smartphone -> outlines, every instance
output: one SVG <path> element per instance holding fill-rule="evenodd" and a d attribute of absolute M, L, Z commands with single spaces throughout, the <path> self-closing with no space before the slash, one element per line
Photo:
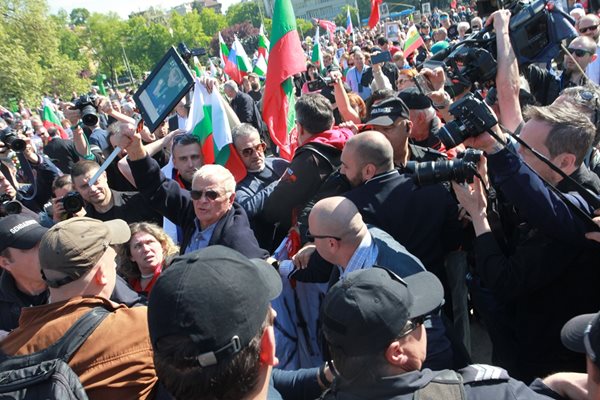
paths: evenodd
<path fill-rule="evenodd" d="M 391 53 L 388 51 L 384 51 L 371 56 L 371 63 L 374 64 L 378 64 L 391 61 Z"/>
<path fill-rule="evenodd" d="M 419 74 L 413 78 L 414 83 L 421 93 L 422 94 L 426 96 L 432 92 L 433 91 L 431 83 L 428 78 L 423 75 Z"/>
<path fill-rule="evenodd" d="M 179 128 L 178 123 L 178 118 L 175 116 L 174 116 L 168 119 L 168 128 L 169 132 L 171 132 Z"/>

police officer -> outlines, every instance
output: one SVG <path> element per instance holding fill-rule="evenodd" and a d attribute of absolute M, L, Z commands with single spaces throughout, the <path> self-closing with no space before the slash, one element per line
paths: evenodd
<path fill-rule="evenodd" d="M 329 290 L 323 304 L 323 330 L 335 367 L 340 375 L 330 390 L 323 395 L 322 399 L 378 399 L 395 400 L 419 398 L 426 399 L 546 399 L 553 398 L 536 392 L 524 384 L 509 377 L 506 371 L 500 368 L 486 365 L 472 365 L 456 372 L 451 370 L 437 371 L 421 369 L 426 353 L 427 342 L 423 322 L 426 316 L 443 304 L 443 290 L 440 282 L 432 273 L 425 271 L 403 278 L 384 268 L 375 267 L 350 273 Z M 548 387 L 539 387 L 540 391 L 548 390 Z"/>

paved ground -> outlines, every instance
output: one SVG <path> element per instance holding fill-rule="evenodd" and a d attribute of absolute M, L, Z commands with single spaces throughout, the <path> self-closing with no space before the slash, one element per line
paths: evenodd
<path fill-rule="evenodd" d="M 470 325 L 471 327 L 471 355 L 473 363 L 493 364 L 491 361 L 492 347 L 490 339 L 486 329 L 479 321 L 473 318 Z"/>

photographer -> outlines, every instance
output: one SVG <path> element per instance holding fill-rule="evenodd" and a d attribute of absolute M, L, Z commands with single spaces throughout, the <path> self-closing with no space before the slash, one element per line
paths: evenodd
<path fill-rule="evenodd" d="M 564 179 L 522 146 L 519 147 L 519 157 L 502 146 L 508 139 L 496 125 L 492 129 L 504 143 L 499 143 L 487 133 L 477 134 L 464 140 L 465 145 L 478 148 L 486 152 L 494 188 L 516 207 L 520 216 L 527 222 L 519 227 L 514 245 L 503 251 L 492 232 L 487 217 L 487 200 L 481 181 L 477 178 L 472 188 L 462 185 L 453 184 L 458 199 L 473 220 L 476 236 L 474 247 L 477 271 L 483 285 L 492 292 L 495 301 L 506 314 L 508 332 L 503 333 L 504 345 L 512 350 L 514 358 L 502 360 L 514 376 L 527 380 L 559 370 L 581 370 L 583 366 L 580 359 L 560 346 L 560 329 L 567 320 L 579 314 L 597 311 L 600 307 L 600 295 L 596 288 L 600 273 L 596 265 L 600 252 L 584 236 L 588 226 L 582 218 L 542 182 L 540 176 L 566 194 L 573 187 Z M 521 130 L 520 138 L 547 158 L 562 171 L 582 185 L 588 179 L 581 169 L 583 158 L 595 135 L 595 128 L 585 116 L 568 106 L 531 107 L 526 114 L 528 120 Z M 580 195 L 571 193 L 566 196 L 591 216 L 592 209 Z M 485 162 L 480 167 L 480 175 L 485 176 Z M 531 171 L 523 162 L 531 166 Z"/>
<path fill-rule="evenodd" d="M 51 211 L 48 215 L 53 221 L 50 225 L 75 216 L 82 217 L 86 215 L 85 206 L 84 201 L 78 193 L 74 192 L 71 176 L 69 175 L 62 175 L 54 180 L 52 187 L 53 193 Z M 40 224 L 46 226 L 41 218 Z M 67 198 L 66 203 L 65 198 Z"/>
<path fill-rule="evenodd" d="M 3 203 L 7 201 L 17 201 L 25 207 L 35 213 L 42 212 L 44 205 L 51 199 L 51 185 L 53 181 L 60 173 L 57 167 L 45 156 L 36 154 L 28 139 L 23 142 L 20 138 L 21 142 L 26 147 L 21 151 L 17 151 L 17 156 L 21 169 L 31 169 L 30 174 L 28 174 L 33 181 L 26 184 L 19 184 L 17 177 L 17 170 L 12 160 L 8 158 L 12 149 L 0 140 L 0 189 L 0 195 Z M 10 129 L 3 120 L 0 120 L 0 127 L 5 133 Z M 8 141 L 6 134 L 1 137 Z M 32 171 L 36 172 L 35 177 Z"/>

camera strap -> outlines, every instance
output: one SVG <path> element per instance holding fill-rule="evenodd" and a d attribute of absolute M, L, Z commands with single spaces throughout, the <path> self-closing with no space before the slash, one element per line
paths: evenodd
<path fill-rule="evenodd" d="M 17 157 L 20 163 L 22 169 L 28 182 L 32 185 L 33 189 L 31 196 L 23 196 L 22 199 L 27 201 L 32 200 L 36 197 L 37 193 L 37 189 L 36 178 L 30 163 L 22 152 L 17 152 Z M 38 154 L 38 158 L 43 156 Z M 42 162 L 44 160 L 39 160 Z"/>
<path fill-rule="evenodd" d="M 531 147 L 516 135 L 510 134 L 518 143 L 526 148 L 534 154 L 538 159 L 546 164 L 555 172 L 559 174 L 562 178 L 567 180 L 590 206 L 595 209 L 600 208 L 600 200 L 594 195 L 562 171 L 543 155 Z M 549 189 L 555 193 L 576 215 L 580 216 L 587 226 L 592 231 L 600 231 L 600 227 L 593 221 L 589 214 L 580 208 L 575 204 L 562 192 L 545 179 L 538 174 L 533 168 L 523 161 L 523 163 L 547 185 Z M 516 152 L 505 143 L 491 130 L 486 131 L 507 149 L 511 154 L 521 158 Z"/>

